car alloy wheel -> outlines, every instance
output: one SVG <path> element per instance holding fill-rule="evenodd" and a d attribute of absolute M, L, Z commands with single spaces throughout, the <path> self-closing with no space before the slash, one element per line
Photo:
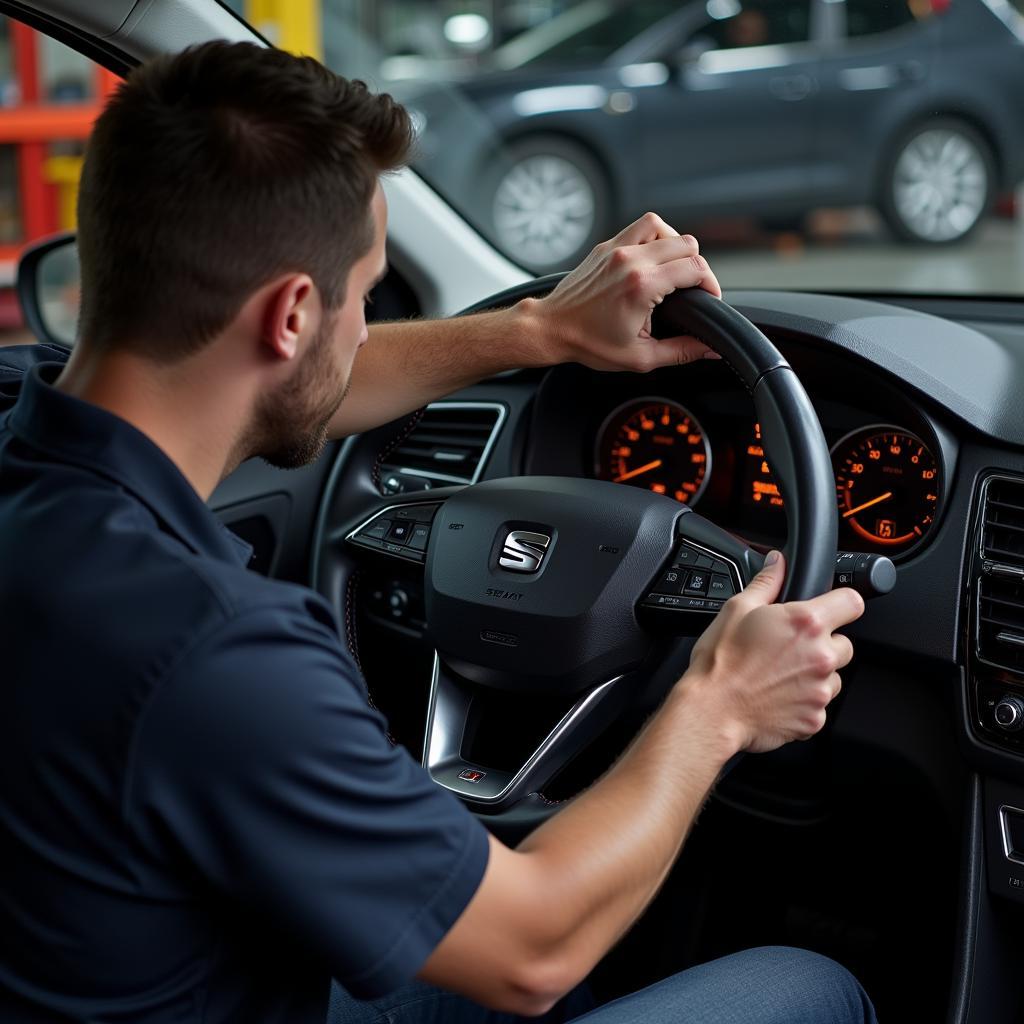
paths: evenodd
<path fill-rule="evenodd" d="M 494 190 L 492 216 L 497 243 L 510 257 L 534 270 L 546 270 L 564 267 L 575 260 L 588 245 L 594 234 L 598 216 L 595 188 L 585 171 L 572 160 L 557 154 L 536 153 L 522 157 L 503 174 Z"/>
<path fill-rule="evenodd" d="M 967 236 L 978 223 L 988 206 L 992 189 L 991 162 L 983 142 L 971 129 L 951 122 L 928 126 L 907 138 L 892 164 L 888 213 L 890 221 L 899 234 L 911 240 L 932 243 L 952 242 Z"/>

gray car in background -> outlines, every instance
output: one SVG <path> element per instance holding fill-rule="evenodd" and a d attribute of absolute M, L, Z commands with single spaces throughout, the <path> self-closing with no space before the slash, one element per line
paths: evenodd
<path fill-rule="evenodd" d="M 964 238 L 978 225 L 997 195 L 1024 180 L 1024 0 L 587 0 L 496 51 L 488 68 L 454 82 L 398 82 L 393 90 L 412 108 L 420 133 L 418 170 L 508 255 L 534 272 L 566 268 L 618 225 L 651 208 L 690 226 L 710 218 L 750 216 L 793 223 L 815 207 L 876 206 L 898 239 L 940 245 Z"/>

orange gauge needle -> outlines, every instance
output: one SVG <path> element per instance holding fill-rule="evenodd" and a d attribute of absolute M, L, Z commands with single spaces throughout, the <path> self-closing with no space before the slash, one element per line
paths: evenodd
<path fill-rule="evenodd" d="M 847 518 L 861 511 L 884 501 L 892 497 L 892 492 L 887 492 L 858 506 L 843 513 L 843 518 Z"/>
<path fill-rule="evenodd" d="M 612 482 L 622 482 L 662 466 L 662 460 L 658 459 L 645 465 L 627 472 L 615 478 Z"/>

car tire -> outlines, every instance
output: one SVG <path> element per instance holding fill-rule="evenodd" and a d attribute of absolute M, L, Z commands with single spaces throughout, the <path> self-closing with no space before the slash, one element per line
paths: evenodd
<path fill-rule="evenodd" d="M 966 238 L 975 230 L 994 201 L 996 170 L 991 147 L 981 134 L 967 123 L 953 118 L 937 118 L 919 124 L 901 137 L 885 167 L 881 190 L 880 211 L 895 236 L 913 243 L 937 245 L 954 243 Z"/>
<path fill-rule="evenodd" d="M 608 178 L 596 159 L 582 146 L 557 136 L 540 136 L 514 141 L 505 147 L 500 164 L 485 175 L 483 205 L 492 239 L 500 250 L 517 263 L 538 275 L 572 268 L 608 233 L 611 221 L 611 193 Z"/>

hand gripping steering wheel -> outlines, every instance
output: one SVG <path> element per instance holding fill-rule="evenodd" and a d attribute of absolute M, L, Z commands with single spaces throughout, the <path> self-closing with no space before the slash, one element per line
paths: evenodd
<path fill-rule="evenodd" d="M 436 647 L 423 763 L 433 780 L 458 795 L 498 833 L 521 835 L 557 809 L 540 794 L 543 787 L 613 720 L 658 671 L 650 655 L 666 638 L 701 633 L 729 595 L 749 583 L 763 559 L 740 540 L 667 496 L 603 481 L 562 477 L 509 477 L 465 487 L 407 493 L 383 500 L 369 481 L 368 456 L 356 457 L 358 442 L 328 488 L 315 541 L 315 584 L 345 616 L 349 578 L 361 560 L 394 558 L 422 564 L 429 636 Z M 655 313 L 654 336 L 696 335 L 717 351 L 742 381 L 752 398 L 767 457 L 784 499 L 788 525 L 787 574 L 780 600 L 808 599 L 831 589 L 837 541 L 837 514 L 829 453 L 817 416 L 794 371 L 766 336 L 732 307 L 700 289 L 669 294 Z M 566 710 L 517 763 L 489 764 L 486 753 L 466 759 L 467 740 L 490 690 L 519 695 L 523 701 L 559 696 Z M 548 293 L 558 278 L 548 278 L 491 298 L 477 308 L 499 307 L 526 296 Z M 396 542 L 394 523 L 408 523 Z M 662 684 L 662 691 L 677 678 L 674 669 Z"/>

